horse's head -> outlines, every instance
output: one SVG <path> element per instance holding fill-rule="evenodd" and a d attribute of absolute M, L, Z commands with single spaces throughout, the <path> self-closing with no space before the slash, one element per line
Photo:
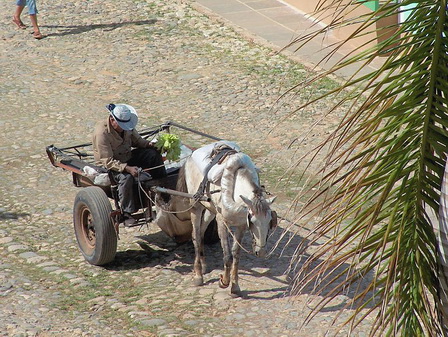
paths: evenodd
<path fill-rule="evenodd" d="M 277 217 L 276 212 L 270 209 L 270 205 L 274 202 L 275 198 L 265 199 L 261 196 L 257 194 L 253 200 L 251 200 L 241 195 L 240 196 L 241 198 L 247 206 L 247 220 L 248 228 L 252 235 L 252 245 L 254 254 L 259 257 L 264 257 L 267 253 L 266 247 L 269 230 L 277 226 Z"/>

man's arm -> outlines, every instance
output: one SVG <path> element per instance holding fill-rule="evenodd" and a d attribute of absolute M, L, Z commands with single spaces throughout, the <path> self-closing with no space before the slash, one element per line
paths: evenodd
<path fill-rule="evenodd" d="M 150 141 L 141 137 L 141 135 L 134 129 L 132 132 L 131 136 L 132 146 L 138 148 L 150 148 L 154 147 L 154 144 Z"/>
<path fill-rule="evenodd" d="M 104 134 L 95 134 L 93 137 L 93 141 L 94 157 L 98 164 L 106 168 L 106 169 L 121 172 L 125 171 L 127 164 L 113 158 L 113 151 L 112 147 L 110 143 L 107 139 Z"/>

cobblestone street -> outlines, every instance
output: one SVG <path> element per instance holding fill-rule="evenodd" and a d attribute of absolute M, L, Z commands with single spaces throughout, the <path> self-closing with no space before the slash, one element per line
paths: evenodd
<path fill-rule="evenodd" d="M 40 26 L 45 38 L 39 41 L 32 38 L 32 29 L 18 30 L 12 22 L 13 2 L 1 2 L 0 77 L 1 128 L 0 267 L 0 336 L 326 336 L 327 331 L 336 332 L 338 327 L 332 327 L 333 318 L 347 319 L 353 311 L 341 311 L 348 297 L 340 296 L 306 326 L 302 326 L 315 295 L 288 296 L 290 280 L 286 272 L 295 249 L 309 229 L 305 227 L 280 239 L 288 223 L 282 221 L 270 240 L 279 244 L 268 259 L 260 259 L 243 252 L 240 267 L 240 284 L 245 296 L 235 299 L 217 286 L 222 267 L 222 253 L 219 243 L 205 248 L 209 271 L 203 287 L 192 287 L 193 244 L 177 245 L 154 225 L 121 230 L 116 261 L 102 268 L 89 265 L 79 252 L 73 230 L 72 209 L 77 190 L 72 183 L 71 173 L 52 167 L 45 153 L 46 146 L 53 144 L 61 147 L 89 142 L 96 121 L 105 117 L 108 102 L 133 104 L 139 114 L 139 127 L 152 126 L 171 120 L 218 137 L 236 141 L 261 170 L 261 178 L 267 189 L 279 197 L 273 206 L 283 218 L 293 218 L 288 209 L 297 190 L 293 184 L 280 183 L 282 175 L 295 159 L 308 151 L 336 126 L 338 121 L 324 118 L 325 101 L 310 110 L 290 114 L 301 102 L 309 98 L 308 94 L 293 93 L 277 100 L 286 90 L 309 74 L 308 70 L 295 62 L 247 39 L 237 31 L 198 12 L 189 1 L 136 0 L 82 1 L 38 0 Z M 350 336 L 366 336 L 371 319 L 367 316 Z M 22 20 L 29 25 L 26 8 Z M 340 334 L 347 334 L 348 328 L 343 327 Z"/>

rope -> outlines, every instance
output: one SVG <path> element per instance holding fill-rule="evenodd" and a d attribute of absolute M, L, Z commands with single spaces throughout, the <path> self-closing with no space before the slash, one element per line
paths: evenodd
<path fill-rule="evenodd" d="M 145 172 L 147 171 L 151 171 L 151 170 L 163 167 L 165 167 L 165 164 L 161 164 L 161 165 L 150 167 L 152 168 L 148 168 L 141 170 Z M 192 155 L 190 154 L 186 156 L 170 162 L 174 163 L 180 163 L 181 161 L 186 159 Z"/>
<path fill-rule="evenodd" d="M 140 205 L 144 206 L 143 205 L 143 201 L 141 193 L 142 190 L 147 197 L 149 197 L 148 196 L 142 187 L 140 179 L 140 176 L 141 170 L 138 170 L 138 177 L 137 175 L 138 186 Z M 149 219 L 148 218 L 147 212 L 143 212 L 145 213 L 145 223 L 147 227 L 149 227 L 148 222 Z M 143 224 L 141 224 L 139 231 L 143 226 Z M 150 200 L 152 199 L 147 198 Z"/>
<path fill-rule="evenodd" d="M 194 200 L 194 201 L 189 208 L 186 209 L 181 211 L 172 211 L 164 209 L 162 206 L 160 207 L 163 212 L 171 214 L 177 214 L 186 212 L 191 210 L 199 201 L 200 200 Z"/>
<path fill-rule="evenodd" d="M 250 251 L 243 246 L 242 243 L 237 240 L 234 233 L 224 220 L 224 224 L 229 234 L 232 238 L 234 243 L 235 243 L 239 246 L 241 250 L 249 254 L 250 255 L 254 255 L 252 251 Z M 143 204 L 141 196 L 141 192 L 156 206 L 156 199 L 153 200 L 149 194 L 144 189 L 140 180 L 140 169 L 138 172 L 138 184 L 140 203 Z M 164 213 L 175 214 L 183 213 L 191 210 L 199 201 L 198 199 L 194 199 L 194 202 L 187 209 L 179 211 L 172 211 L 164 209 L 162 206 L 160 208 Z M 250 221 L 247 216 L 247 225 L 251 234 L 253 240 L 254 240 L 254 236 L 253 232 L 250 228 Z M 267 240 L 272 236 L 274 231 L 271 231 L 268 236 L 266 243 L 262 248 L 267 245 Z M 268 252 L 267 257 L 273 254 L 275 248 Z M 148 219 L 149 218 L 145 217 L 147 226 Z M 221 191 L 215 191 L 216 193 Z M 157 194 L 156 197 L 157 199 Z M 244 232 L 243 235 L 244 237 Z"/>
<path fill-rule="evenodd" d="M 156 200 L 151 198 L 151 196 L 146 192 L 141 183 L 140 178 L 140 172 L 139 170 L 138 179 L 138 185 L 139 189 L 140 203 L 142 204 L 141 194 L 140 191 L 155 205 L 156 204 Z M 167 210 L 162 207 L 160 207 L 163 212 L 173 214 L 177 214 L 189 211 L 190 210 L 196 205 L 199 200 L 195 200 L 194 203 L 192 203 L 190 207 L 184 210 L 180 211 L 171 211 Z"/>
<path fill-rule="evenodd" d="M 141 194 L 140 191 L 155 205 L 157 200 L 153 200 L 150 195 L 146 192 L 141 183 L 140 178 L 140 171 L 139 169 L 138 178 L 138 183 L 139 191 L 140 203 L 142 204 Z M 242 250 L 250 255 L 253 255 L 253 253 L 242 246 L 242 244 L 237 240 L 236 239 L 234 234 L 225 221 L 224 224 L 226 227 L 229 234 L 233 239 L 234 243 L 237 243 L 238 245 Z M 186 209 L 181 211 L 171 211 L 167 210 L 162 207 L 160 207 L 163 212 L 171 214 L 176 214 L 186 212 L 192 209 L 199 201 L 196 198 L 189 208 Z M 252 230 L 251 232 L 249 228 L 249 232 L 253 235 Z M 147 218 L 144 219 L 148 220 Z"/>

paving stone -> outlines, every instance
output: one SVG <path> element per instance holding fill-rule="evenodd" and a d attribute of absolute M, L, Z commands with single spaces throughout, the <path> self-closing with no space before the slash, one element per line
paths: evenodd
<path fill-rule="evenodd" d="M 268 259 L 261 260 L 244 251 L 240 264 L 240 284 L 244 298 L 231 298 L 228 289 L 220 289 L 218 283 L 223 264 L 220 244 L 206 246 L 206 255 L 209 273 L 204 274 L 205 287 L 192 287 L 194 249 L 191 243 L 178 245 L 153 225 L 121 230 L 117 256 L 113 262 L 103 267 L 90 265 L 79 251 L 73 229 L 73 203 L 79 189 L 73 186 L 71 173 L 52 167 L 44 148 L 52 144 L 62 147 L 89 142 L 96 121 L 107 116 L 106 105 L 112 102 L 125 102 L 133 105 L 139 113 L 139 128 L 172 120 L 220 138 L 234 140 L 254 158 L 268 189 L 279 194 L 276 202 L 279 212 L 286 213 L 292 205 L 277 177 L 269 176 L 273 171 L 282 172 L 293 160 L 316 146 L 339 120 L 324 115 L 326 104 L 290 116 L 291 110 L 310 98 L 308 93 L 295 93 L 279 101 L 279 96 L 292 85 L 290 74 L 296 79 L 310 77 L 310 71 L 293 61 L 245 38 L 239 30 L 210 18 L 191 7 L 194 1 L 132 0 L 84 1 L 40 0 L 38 4 L 40 25 L 45 38 L 38 41 L 31 38 L 31 28 L 19 31 L 10 21 L 15 5 L 6 1 L 0 2 L 0 13 L 6 13 L 0 23 L 3 34 L 0 40 L 1 101 L 8 114 L 0 113 L 0 170 L 4 173 L 0 182 L 0 326 L 5 327 L 0 336 L 242 336 L 323 336 L 331 326 L 331 319 L 341 312 L 337 309 L 319 314 L 304 328 L 301 324 L 309 312 L 308 301 L 316 298 L 307 293 L 293 301 L 288 296 L 290 277 L 285 274 L 294 250 L 303 237 L 291 235 L 292 246 L 284 250 L 276 249 Z M 351 336 L 364 336 L 370 320 L 368 316 Z M 137 244 L 143 240 L 155 251 L 149 255 Z M 196 145 L 204 141 L 198 135 L 187 139 Z M 311 135 L 307 133 L 316 120 L 321 120 Z M 354 312 L 346 309 L 341 315 L 342 320 Z M 297 230 L 300 236 L 312 227 L 311 223 L 306 228 Z M 299 146 L 288 146 L 295 137 Z M 244 247 L 250 252 L 250 237 Z M 30 24 L 25 10 L 23 20 Z M 277 231 L 272 238 L 280 238 Z"/>

